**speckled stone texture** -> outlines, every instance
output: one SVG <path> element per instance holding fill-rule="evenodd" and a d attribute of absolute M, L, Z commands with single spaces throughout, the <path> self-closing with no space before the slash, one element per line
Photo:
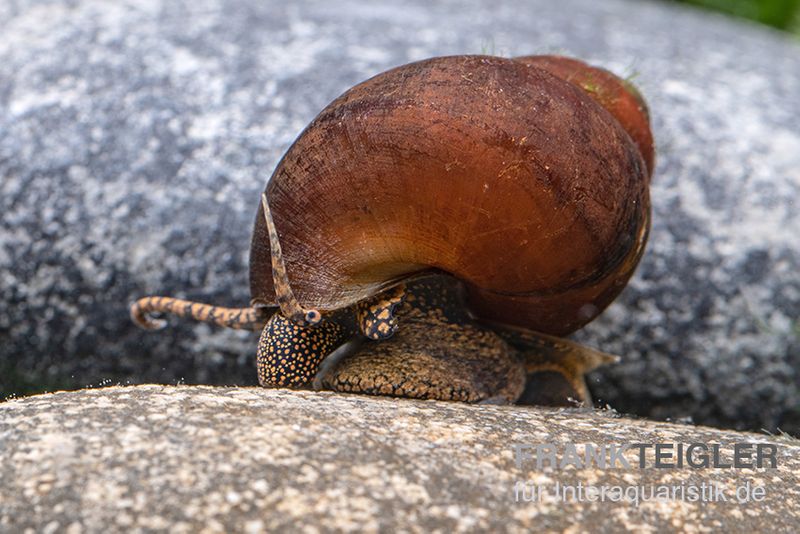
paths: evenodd
<path fill-rule="evenodd" d="M 0 405 L 0 532 L 70 532 L 261 532 L 306 526 L 309 531 L 391 532 L 409 526 L 420 532 L 615 531 L 660 532 L 664 531 L 791 532 L 800 522 L 800 442 L 792 439 L 614 417 L 612 413 L 471 405 L 245 388 L 136 386 L 53 394 L 20 399 Z M 562 470 L 526 463 L 516 466 L 514 445 L 621 444 L 641 442 L 721 443 L 725 461 L 733 442 L 773 443 L 777 448 L 775 469 L 566 468 Z M 706 504 L 686 500 L 640 501 L 562 503 L 544 496 L 540 502 L 517 502 L 514 487 L 519 480 L 552 489 L 553 484 L 634 487 L 716 485 L 728 501 L 716 497 Z M 764 487 L 764 501 L 739 504 L 735 498 L 737 486 Z M 628 452 L 625 458 L 635 467 L 639 453 Z"/>
<path fill-rule="evenodd" d="M 598 373 L 590 383 L 596 397 L 620 410 L 661 418 L 684 418 L 715 425 L 800 431 L 800 334 L 797 323 L 800 312 L 800 208 L 800 45 L 767 30 L 665 3 L 578 0 L 518 2 L 510 0 L 363 3 L 343 2 L 211 1 L 0 1 L 0 395 L 114 381 L 255 385 L 253 361 L 257 336 L 184 324 L 156 333 L 141 332 L 128 321 L 127 306 L 135 297 L 155 292 L 237 306 L 249 301 L 246 270 L 250 233 L 260 191 L 284 150 L 321 108 L 350 86 L 392 66 L 435 55 L 489 52 L 507 56 L 555 51 L 578 56 L 635 79 L 650 104 L 659 159 L 652 189 L 654 216 L 649 248 L 637 274 L 618 302 L 576 338 L 624 357 L 624 363 Z"/>

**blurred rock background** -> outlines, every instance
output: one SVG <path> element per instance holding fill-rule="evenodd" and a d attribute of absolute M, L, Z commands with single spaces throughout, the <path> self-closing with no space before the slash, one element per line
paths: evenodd
<path fill-rule="evenodd" d="M 259 194 L 278 160 L 302 129 L 328 102 L 357 82 L 396 65 L 440 54 L 489 53 L 506 56 L 551 52 L 575 55 L 633 79 L 650 103 L 659 159 L 652 187 L 653 225 L 648 251 L 630 286 L 602 317 L 574 337 L 624 357 L 624 363 L 594 374 L 591 386 L 596 398 L 623 412 L 723 426 L 800 433 L 800 208 L 800 47 L 793 35 L 673 2 L 513 1 L 342 3 L 233 0 L 164 1 L 0 0 L 0 397 L 112 383 L 256 384 L 253 361 L 257 336 L 179 322 L 159 333 L 140 332 L 128 319 L 127 305 L 140 295 L 159 293 L 235 306 L 248 303 L 247 266 L 250 232 Z"/>

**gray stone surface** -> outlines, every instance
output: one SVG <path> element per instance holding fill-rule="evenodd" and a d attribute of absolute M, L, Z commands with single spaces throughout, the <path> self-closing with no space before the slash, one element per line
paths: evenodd
<path fill-rule="evenodd" d="M 792 532 L 800 522 L 800 442 L 793 439 L 615 417 L 613 413 L 470 405 L 246 388 L 136 386 L 51 394 L 20 399 L 0 405 L 0 531 L 21 532 L 28 527 L 37 532 L 261 532 L 306 527 L 306 531 L 392 532 L 403 526 L 418 531 L 461 532 L 546 531 L 550 532 L 661 531 Z M 767 443 L 776 445 L 776 469 L 660 469 L 651 466 L 640 470 L 635 450 L 624 455 L 633 467 L 564 469 L 515 463 L 514 445 L 554 444 L 560 452 L 567 445 L 640 443 L 720 443 L 723 461 L 729 461 L 733 442 Z M 555 484 L 576 486 L 579 482 L 595 487 L 646 488 L 638 507 L 631 492 L 629 501 L 579 502 L 569 496 L 563 504 L 551 494 Z M 707 502 L 676 499 L 651 500 L 647 488 L 703 486 L 720 487 Z M 516 481 L 541 485 L 550 495 L 539 502 L 516 502 Z M 746 484 L 764 489 L 763 502 L 737 502 L 735 491 Z"/>
<path fill-rule="evenodd" d="M 72 1 L 0 0 L 0 394 L 118 381 L 253 384 L 254 336 L 183 324 L 157 334 L 143 333 L 128 322 L 127 306 L 136 296 L 156 292 L 229 304 L 248 302 L 246 263 L 257 194 L 290 142 L 323 106 L 348 87 L 389 67 L 433 55 L 491 52 L 507 56 L 552 51 L 576 55 L 635 78 L 651 105 L 659 161 L 652 187 L 654 217 L 649 249 L 637 274 L 616 305 L 576 337 L 626 358 L 623 364 L 599 373 L 591 385 L 596 396 L 618 409 L 661 418 L 691 417 L 707 424 L 800 431 L 800 332 L 799 208 L 800 175 L 800 46 L 777 33 L 665 3 L 575 0 L 559 1 L 390 2 L 372 6 L 353 2 L 197 1 L 193 2 L 76 0 Z"/>

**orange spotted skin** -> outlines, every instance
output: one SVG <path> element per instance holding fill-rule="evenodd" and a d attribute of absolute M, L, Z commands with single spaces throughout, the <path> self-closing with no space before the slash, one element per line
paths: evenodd
<path fill-rule="evenodd" d="M 392 336 L 398 327 L 394 310 L 405 301 L 406 293 L 405 286 L 398 286 L 350 308 L 328 314 L 317 325 L 307 326 L 299 324 L 279 313 L 274 314 L 265 326 L 259 342 L 256 360 L 259 383 L 265 387 L 304 387 L 312 381 L 319 369 L 321 362 L 332 352 L 345 342 L 361 333 L 369 339 L 384 340 Z"/>
<path fill-rule="evenodd" d="M 321 321 L 313 327 L 307 327 L 296 324 L 277 312 L 268 322 L 263 330 L 257 349 L 256 364 L 259 382 L 263 387 L 301 387 L 309 384 L 316 374 L 323 359 L 356 333 L 351 321 L 347 321 L 347 314 L 339 313 Z"/>
<path fill-rule="evenodd" d="M 378 299 L 370 299 L 357 304 L 357 319 L 360 330 L 368 339 L 375 340 L 389 339 L 397 330 L 398 324 L 395 314 L 395 309 L 405 301 L 406 295 L 406 287 L 404 283 L 380 295 Z"/>
<path fill-rule="evenodd" d="M 226 308 L 169 297 L 157 296 L 152 296 L 139 299 L 132 306 L 130 312 L 132 320 L 141 327 L 149 330 L 162 328 L 165 323 L 163 319 L 154 319 L 150 314 L 171 314 L 234 329 L 251 330 L 259 330 L 263 328 L 272 312 L 263 308 Z"/>
<path fill-rule="evenodd" d="M 267 324 L 259 341 L 256 361 L 259 383 L 266 387 L 292 387 L 303 386 L 312 380 L 324 356 L 335 349 L 338 344 L 344 341 L 343 330 L 338 324 L 328 321 L 322 321 L 315 329 L 299 326 L 277 313 Z"/>

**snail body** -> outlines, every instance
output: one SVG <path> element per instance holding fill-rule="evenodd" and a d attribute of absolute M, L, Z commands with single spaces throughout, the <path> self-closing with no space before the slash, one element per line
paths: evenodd
<path fill-rule="evenodd" d="M 414 309 L 414 281 L 436 273 L 454 279 L 465 295 L 459 304 L 467 313 L 457 325 L 478 319 L 506 337 L 509 332 L 539 332 L 539 337 L 513 334 L 525 349 L 573 332 L 597 316 L 625 286 L 643 253 L 649 227 L 649 179 L 654 157 L 646 109 L 640 96 L 616 76 L 572 59 L 540 55 L 511 59 L 482 56 L 451 56 L 426 60 L 392 69 L 353 87 L 325 108 L 287 151 L 268 182 L 254 225 L 250 258 L 251 305 L 242 321 L 243 329 L 265 324 L 257 358 L 262 385 L 307 385 L 330 349 L 361 331 L 367 338 L 395 346 L 399 339 L 389 339 L 402 325 L 402 308 Z M 134 304 L 133 318 L 146 326 L 149 312 L 177 311 L 151 301 Z M 417 308 L 416 324 L 426 323 L 432 312 Z M 576 353 L 573 348 L 556 354 Z"/>
<path fill-rule="evenodd" d="M 392 337 L 380 342 L 364 342 L 348 348 L 317 376 L 314 387 L 339 391 L 401 397 L 500 404 L 515 403 L 566 406 L 576 404 L 591 404 L 591 399 L 583 375 L 598 366 L 616 361 L 616 357 L 562 339 L 526 331 L 504 330 L 499 333 L 469 316 L 463 283 L 449 276 L 435 275 L 411 281 L 406 288 L 406 298 L 397 311 L 397 321 L 401 326 Z"/>

